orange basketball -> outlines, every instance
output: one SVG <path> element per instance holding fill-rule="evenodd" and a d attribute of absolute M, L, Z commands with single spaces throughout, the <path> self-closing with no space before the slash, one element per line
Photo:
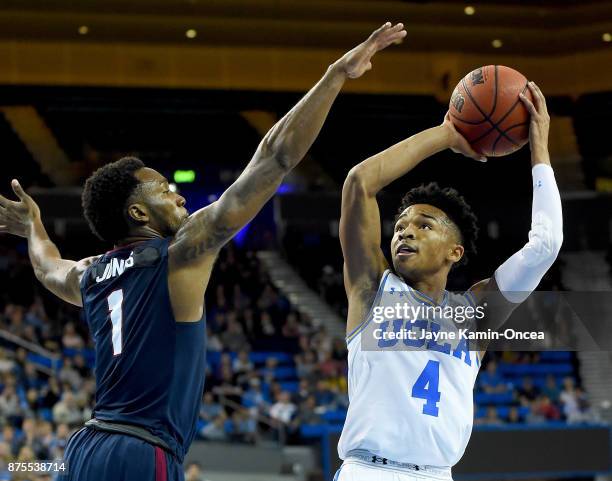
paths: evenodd
<path fill-rule="evenodd" d="M 519 97 L 521 91 L 532 101 L 531 92 L 527 85 L 528 81 L 521 73 L 509 67 L 498 65 L 487 65 L 474 70 L 465 76 L 454 89 L 449 106 L 451 119 L 455 127 L 470 143 L 475 151 L 486 156 L 503 156 L 516 151 L 528 142 L 529 126 L 529 113 Z"/>

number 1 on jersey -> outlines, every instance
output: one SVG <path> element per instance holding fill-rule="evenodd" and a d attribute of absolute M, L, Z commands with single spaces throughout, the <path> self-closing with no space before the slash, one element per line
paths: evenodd
<path fill-rule="evenodd" d="M 436 417 L 438 416 L 439 410 L 437 404 L 440 400 L 441 396 L 439 389 L 439 361 L 429 360 L 424 369 L 414 384 L 412 390 L 412 397 L 427 400 L 423 407 L 422 413 L 428 415 Z"/>
<path fill-rule="evenodd" d="M 122 350 L 122 311 L 123 293 L 122 288 L 118 290 L 114 291 L 108 296 L 107 300 L 110 313 L 110 318 L 112 325 L 112 336 L 113 354 L 117 355 L 121 354 Z"/>

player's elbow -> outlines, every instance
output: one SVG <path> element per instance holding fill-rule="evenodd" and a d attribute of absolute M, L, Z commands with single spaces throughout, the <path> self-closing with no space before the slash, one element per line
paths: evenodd
<path fill-rule="evenodd" d="M 343 195 L 349 197 L 362 196 L 364 197 L 369 195 L 367 180 L 363 170 L 357 165 L 350 170 L 345 180 L 343 187 Z"/>
<path fill-rule="evenodd" d="M 291 143 L 288 137 L 292 134 L 285 134 L 273 132 L 269 132 L 262 140 L 258 149 L 259 158 L 272 163 L 283 174 L 289 173 L 295 165 L 295 156 L 290 146 Z"/>

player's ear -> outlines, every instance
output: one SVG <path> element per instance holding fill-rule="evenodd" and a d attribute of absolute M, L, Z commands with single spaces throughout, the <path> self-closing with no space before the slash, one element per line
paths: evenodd
<path fill-rule="evenodd" d="M 451 262 L 456 263 L 460 261 L 464 254 L 464 248 L 462 245 L 458 244 L 454 244 L 449 251 L 448 258 Z"/>
<path fill-rule="evenodd" d="M 127 215 L 130 220 L 138 224 L 146 224 L 149 220 L 149 215 L 147 209 L 145 205 L 141 203 L 133 203 L 128 206 L 127 211 Z"/>

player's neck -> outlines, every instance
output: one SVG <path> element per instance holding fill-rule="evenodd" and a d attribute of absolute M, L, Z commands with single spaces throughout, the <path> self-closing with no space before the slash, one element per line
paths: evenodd
<path fill-rule="evenodd" d="M 164 237 L 159 233 L 152 229 L 148 228 L 145 228 L 131 233 L 126 237 L 122 239 L 115 244 L 115 248 L 127 245 L 158 238 Z"/>
<path fill-rule="evenodd" d="M 407 283 L 414 289 L 427 296 L 439 304 L 443 301 L 445 293 L 445 289 L 447 281 L 447 274 L 440 272 L 424 279 L 410 280 Z"/>

